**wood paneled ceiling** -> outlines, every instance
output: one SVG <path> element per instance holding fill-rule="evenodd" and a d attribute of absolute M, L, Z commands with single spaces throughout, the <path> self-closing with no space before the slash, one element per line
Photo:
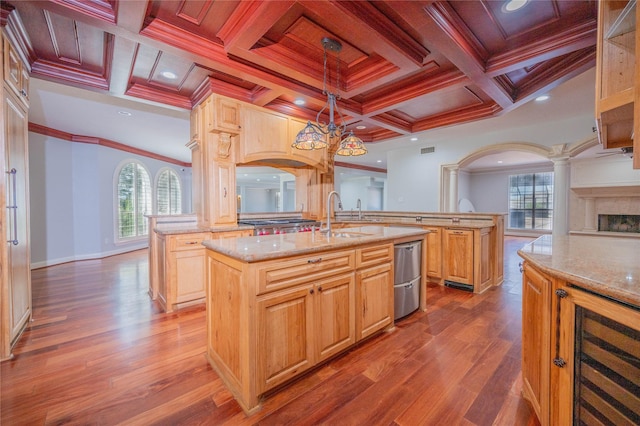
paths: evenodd
<path fill-rule="evenodd" d="M 485 0 L 463 1 L 270 1 L 196 0 L 162 1 L 86 0 L 19 1 L 3 2 L 3 19 L 15 8 L 23 40 L 34 77 L 120 96 L 189 109 L 211 91 L 298 117 L 313 119 L 324 105 L 322 37 L 330 37 L 343 43 L 340 55 L 329 54 L 330 88 L 335 85 L 339 60 L 339 106 L 351 129 L 368 143 L 421 131 L 480 119 L 509 111 L 595 65 L 596 21 L 596 1 L 530 0 L 524 8 L 512 13 L 503 12 L 504 1 Z M 306 102 L 302 107 L 293 103 L 300 98 Z"/>

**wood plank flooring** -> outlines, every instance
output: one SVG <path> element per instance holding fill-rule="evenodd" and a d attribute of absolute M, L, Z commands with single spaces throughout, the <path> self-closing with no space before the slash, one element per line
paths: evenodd
<path fill-rule="evenodd" d="M 428 289 L 428 311 L 413 314 L 398 322 L 394 331 L 377 336 L 310 373 L 265 399 L 261 412 L 247 418 L 205 359 L 205 306 L 197 306 L 166 315 L 147 296 L 148 270 L 146 250 L 95 260 L 70 263 L 33 271 L 33 321 L 16 346 L 13 359 L 1 363 L 1 425 L 79 424 L 86 425 L 178 425 L 205 424 L 252 425 L 311 424 L 352 425 L 538 425 L 537 419 L 521 394 L 521 278 L 516 251 L 530 239 L 507 237 L 505 241 L 505 283 L 480 295 L 432 285 Z"/>

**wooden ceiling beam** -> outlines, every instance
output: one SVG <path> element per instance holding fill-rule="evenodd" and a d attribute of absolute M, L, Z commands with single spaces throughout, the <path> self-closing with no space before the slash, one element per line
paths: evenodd
<path fill-rule="evenodd" d="M 597 24 L 595 19 L 576 26 L 567 28 L 559 33 L 536 40 L 532 42 L 528 41 L 526 44 L 494 56 L 489 59 L 486 64 L 486 74 L 493 77 L 534 65 L 547 60 L 595 45 L 596 39 Z"/>
<path fill-rule="evenodd" d="M 510 94 L 490 76 L 486 74 L 485 63 L 488 57 L 488 53 L 482 49 L 480 44 L 471 33 L 451 6 L 445 3 L 429 3 L 424 9 L 428 16 L 432 18 L 435 24 L 423 28 L 430 33 L 424 35 L 433 42 L 436 50 L 443 54 L 489 96 L 502 108 L 508 108 L 513 104 L 514 100 Z"/>

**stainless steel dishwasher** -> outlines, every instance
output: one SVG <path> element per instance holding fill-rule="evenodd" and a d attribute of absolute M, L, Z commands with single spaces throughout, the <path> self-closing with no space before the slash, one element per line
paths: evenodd
<path fill-rule="evenodd" d="M 410 243 L 396 244 L 394 247 L 394 319 L 399 319 L 415 311 L 419 307 L 421 271 L 422 245 L 421 241 L 408 242 Z"/>

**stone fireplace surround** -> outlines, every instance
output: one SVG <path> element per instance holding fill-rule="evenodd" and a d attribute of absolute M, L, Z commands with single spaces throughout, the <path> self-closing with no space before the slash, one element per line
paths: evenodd
<path fill-rule="evenodd" d="M 598 231 L 598 215 L 640 215 L 640 186 L 616 186 L 614 187 L 592 187 L 572 188 L 570 192 L 570 233 L 601 235 L 640 238 L 640 233 L 632 232 Z"/>

